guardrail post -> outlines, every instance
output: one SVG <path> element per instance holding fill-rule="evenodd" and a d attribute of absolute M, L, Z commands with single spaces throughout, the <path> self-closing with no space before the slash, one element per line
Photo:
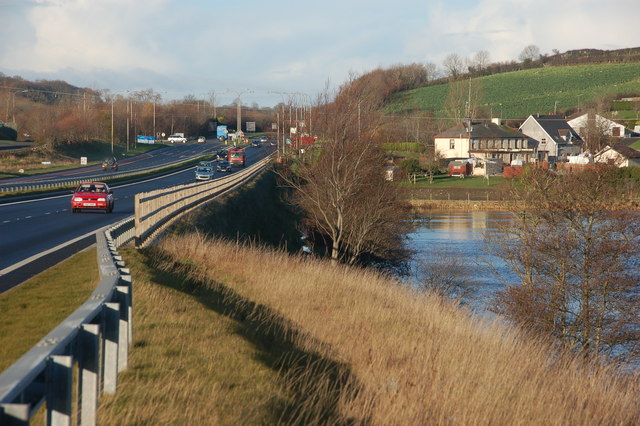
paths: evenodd
<path fill-rule="evenodd" d="M 71 356 L 65 356 L 56 355 L 52 356 L 47 369 L 46 392 L 47 418 L 46 425 L 71 425 L 72 403 L 72 396 L 73 392 L 72 385 L 73 360 Z"/>
<path fill-rule="evenodd" d="M 127 301 L 128 311 L 128 341 L 130 347 L 132 345 L 133 337 L 133 329 L 132 325 L 133 321 L 133 299 L 132 278 L 129 268 L 121 268 L 120 273 L 120 283 L 128 288 L 128 297 Z"/>
<path fill-rule="evenodd" d="M 129 310 L 129 297 L 130 295 L 128 286 L 116 286 L 116 299 L 119 305 L 119 323 L 118 346 L 118 372 L 126 370 L 128 363 L 129 337 L 128 332 Z"/>
<path fill-rule="evenodd" d="M 120 319 L 120 307 L 118 303 L 105 303 L 104 314 L 103 349 L 103 391 L 107 394 L 113 394 L 117 391 L 118 357 L 118 351 Z"/>
<path fill-rule="evenodd" d="M 29 426 L 29 414 L 30 408 L 29 404 L 16 404 L 9 403 L 5 404 L 0 404 L 0 424 L 10 426 Z"/>
<path fill-rule="evenodd" d="M 100 327 L 96 324 L 83 324 L 79 334 L 79 372 L 80 406 L 79 408 L 81 425 L 95 425 L 97 420 L 96 416 L 98 392 L 99 357 Z"/>
<path fill-rule="evenodd" d="M 140 228 L 141 226 L 140 221 L 141 217 L 141 213 L 140 209 L 141 205 L 140 201 L 141 195 L 140 193 L 134 195 L 134 220 L 135 238 L 134 243 L 136 248 L 139 248 L 142 242 L 141 239 L 141 232 Z"/>

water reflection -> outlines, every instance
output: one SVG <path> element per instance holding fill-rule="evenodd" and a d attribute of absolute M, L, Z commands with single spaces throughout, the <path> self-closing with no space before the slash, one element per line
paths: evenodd
<path fill-rule="evenodd" d="M 424 279 L 420 270 L 420 265 L 424 259 L 433 258 L 436 253 L 461 258 L 469 273 L 467 278 L 470 286 L 475 291 L 464 301 L 481 313 L 486 313 L 487 305 L 495 291 L 504 286 L 503 281 L 495 273 L 505 276 L 510 275 L 506 264 L 500 259 L 492 255 L 485 243 L 485 234 L 492 232 L 497 232 L 500 225 L 508 224 L 513 219 L 509 212 L 491 211 L 433 211 L 416 220 L 414 231 L 408 234 L 408 247 L 415 252 L 410 265 L 412 273 L 410 279 L 414 285 Z"/>

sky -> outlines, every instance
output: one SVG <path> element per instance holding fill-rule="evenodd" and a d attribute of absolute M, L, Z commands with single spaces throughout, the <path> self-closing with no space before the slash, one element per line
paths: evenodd
<path fill-rule="evenodd" d="M 452 53 L 470 59 L 479 51 L 489 52 L 489 63 L 516 60 L 527 45 L 536 45 L 542 54 L 583 48 L 610 49 L 640 47 L 640 30 L 637 23 L 637 0 L 441 0 L 327 0 L 319 1 L 297 0 L 0 0 L 0 72 L 8 76 L 19 76 L 28 80 L 62 80 L 75 86 L 99 90 L 107 89 L 114 93 L 152 89 L 165 101 L 180 100 L 189 95 L 227 106 L 238 97 L 247 105 L 272 106 L 292 99 L 312 102 L 319 93 L 337 88 L 350 77 L 400 64 L 433 64 L 442 69 L 443 60 Z"/>

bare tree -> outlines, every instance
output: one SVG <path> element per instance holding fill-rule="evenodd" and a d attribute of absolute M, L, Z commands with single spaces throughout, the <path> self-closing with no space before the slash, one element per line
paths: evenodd
<path fill-rule="evenodd" d="M 427 72 L 428 81 L 432 81 L 437 79 L 441 77 L 442 74 L 440 70 L 436 64 L 431 62 L 429 62 L 425 64 L 425 68 Z"/>
<path fill-rule="evenodd" d="M 442 153 L 439 151 L 435 151 L 435 146 L 433 156 L 427 158 L 429 158 L 423 166 L 423 167 L 428 178 L 429 184 L 433 184 L 434 176 L 440 172 L 440 164 L 443 159 Z"/>
<path fill-rule="evenodd" d="M 483 97 L 483 91 L 481 81 L 477 79 L 472 80 L 470 79 L 466 81 L 460 80 L 449 83 L 449 87 L 445 104 L 445 110 L 448 117 L 456 123 L 460 123 L 464 117 L 472 119 L 477 117 Z"/>
<path fill-rule="evenodd" d="M 635 213 L 628 211 L 614 169 L 591 169 L 560 176 L 538 169 L 530 169 L 524 176 L 519 188 L 512 192 L 519 204 L 514 210 L 515 224 L 492 242 L 497 249 L 496 254 L 506 261 L 519 282 L 511 284 L 498 293 L 493 309 L 515 322 L 535 332 L 555 338 L 564 346 L 591 356 L 605 355 L 637 362 L 640 355 L 640 318 L 636 309 L 640 304 L 640 224 Z"/>
<path fill-rule="evenodd" d="M 535 61 L 539 59 L 541 55 L 538 46 L 532 44 L 525 47 L 522 51 L 519 56 L 519 60 L 524 63 Z"/>
<path fill-rule="evenodd" d="M 580 130 L 580 135 L 585 143 L 584 150 L 591 153 L 596 153 L 607 145 L 611 143 L 612 125 L 610 121 L 600 116 L 598 112 L 600 110 L 597 106 L 596 109 L 587 111 L 586 121 Z"/>
<path fill-rule="evenodd" d="M 380 123 L 378 97 L 366 90 L 366 86 L 354 86 L 352 77 L 332 99 L 327 90 L 322 94 L 313 113 L 314 127 L 320 139 L 315 148 L 304 153 L 292 166 L 289 174 L 284 170 L 281 174 L 286 184 L 295 189 L 295 203 L 305 212 L 305 226 L 328 240 L 327 248 L 333 262 L 343 261 L 352 264 L 397 260 L 403 257 L 402 240 L 406 207 L 400 202 L 395 188 L 384 181 L 385 154 L 372 142 L 371 137 Z"/>
<path fill-rule="evenodd" d="M 443 61 L 443 67 L 445 68 L 447 75 L 453 79 L 456 79 L 462 72 L 464 68 L 464 62 L 458 54 L 452 53 L 447 56 Z"/>
<path fill-rule="evenodd" d="M 473 72 L 474 71 L 477 73 L 482 73 L 486 69 L 489 64 L 490 59 L 490 55 L 488 51 L 482 50 L 477 52 L 473 57 L 470 62 L 469 70 Z"/>

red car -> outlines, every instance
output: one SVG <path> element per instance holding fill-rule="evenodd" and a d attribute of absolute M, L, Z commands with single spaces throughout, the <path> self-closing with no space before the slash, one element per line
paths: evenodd
<path fill-rule="evenodd" d="M 108 213 L 112 213 L 114 206 L 114 199 L 112 191 L 106 183 L 98 182 L 87 182 L 79 185 L 74 191 L 71 201 L 71 209 L 72 213 L 76 213 L 82 210 L 104 210 Z"/>

